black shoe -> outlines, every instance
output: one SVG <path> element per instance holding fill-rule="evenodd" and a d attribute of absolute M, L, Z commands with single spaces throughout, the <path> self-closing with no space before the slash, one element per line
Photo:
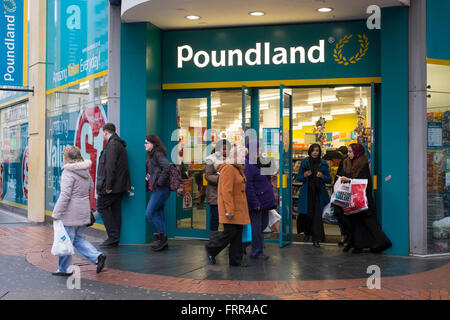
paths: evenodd
<path fill-rule="evenodd" d="M 313 246 L 316 247 L 320 247 L 319 241 L 313 241 Z"/>
<path fill-rule="evenodd" d="M 372 248 L 371 247 L 370 252 L 376 254 L 380 254 L 382 253 L 382 249 L 377 248 L 377 249 Z"/>
<path fill-rule="evenodd" d="M 155 234 L 155 238 L 156 238 L 155 242 L 151 245 L 151 248 L 154 249 L 158 247 L 160 245 L 161 241 L 161 234 Z"/>
<path fill-rule="evenodd" d="M 359 254 L 363 252 L 362 249 L 356 248 L 354 248 L 352 252 L 354 254 Z"/>
<path fill-rule="evenodd" d="M 205 250 L 208 260 L 211 265 L 215 265 L 216 263 L 215 257 L 209 254 L 209 252 L 205 244 Z"/>
<path fill-rule="evenodd" d="M 352 247 L 352 245 L 350 244 L 348 244 L 344 247 L 343 252 L 348 252 Z"/>
<path fill-rule="evenodd" d="M 100 254 L 97 259 L 97 267 L 96 272 L 97 274 L 101 272 L 103 269 L 105 264 L 106 258 L 106 256 L 102 254 Z"/>
<path fill-rule="evenodd" d="M 119 241 L 115 242 L 110 242 L 107 240 L 100 244 L 100 247 L 118 247 L 119 245 Z"/>
<path fill-rule="evenodd" d="M 344 238 L 343 242 L 342 240 L 338 242 L 338 246 L 343 246 L 346 242 L 347 244 L 347 239 L 348 241 L 347 237 L 344 237 Z"/>
<path fill-rule="evenodd" d="M 303 241 L 304 242 L 309 242 L 310 240 L 310 236 L 309 235 L 305 235 Z"/>
<path fill-rule="evenodd" d="M 52 275 L 59 276 L 70 276 L 74 273 L 73 272 L 69 273 L 65 273 L 57 271 L 58 272 L 53 272 Z"/>
<path fill-rule="evenodd" d="M 168 239 L 165 234 L 160 234 L 160 241 L 157 247 L 151 248 L 155 251 L 161 251 L 168 248 Z"/>
<path fill-rule="evenodd" d="M 250 256 L 250 258 L 255 259 L 264 260 L 268 260 L 269 258 L 269 256 L 267 256 L 263 254 L 264 255 L 256 256 Z"/>

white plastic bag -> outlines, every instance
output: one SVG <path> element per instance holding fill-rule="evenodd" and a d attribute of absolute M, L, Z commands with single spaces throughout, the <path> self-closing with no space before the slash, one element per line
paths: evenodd
<path fill-rule="evenodd" d="M 328 224 L 338 225 L 338 221 L 336 216 L 334 214 L 334 208 L 335 207 L 331 206 L 331 202 L 324 207 L 322 216 L 323 222 L 330 223 Z"/>
<path fill-rule="evenodd" d="M 281 218 L 281 217 L 277 212 L 276 210 L 272 209 L 273 210 L 269 210 L 269 220 L 268 227 L 274 232 L 279 232 L 279 226 Z"/>
<path fill-rule="evenodd" d="M 341 207 L 346 207 L 350 204 L 351 198 L 351 188 L 350 183 L 343 183 L 341 177 L 339 177 L 336 182 L 334 186 L 334 191 L 331 198 L 331 204 Z"/>
<path fill-rule="evenodd" d="M 74 254 L 74 249 L 69 236 L 67 233 L 61 220 L 57 220 L 53 222 L 54 232 L 54 240 L 52 248 L 51 253 L 56 256 L 66 256 Z"/>

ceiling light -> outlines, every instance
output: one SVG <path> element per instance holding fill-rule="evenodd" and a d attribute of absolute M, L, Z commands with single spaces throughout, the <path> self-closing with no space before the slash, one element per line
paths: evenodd
<path fill-rule="evenodd" d="M 334 89 L 335 91 L 344 90 L 356 88 L 353 86 L 347 86 L 345 87 L 335 87 Z"/>
<path fill-rule="evenodd" d="M 300 113 L 311 112 L 315 109 L 314 108 L 311 104 L 311 106 L 303 106 L 293 107 L 293 113 Z"/>
<path fill-rule="evenodd" d="M 301 130 L 302 128 L 302 126 L 300 125 L 296 125 L 298 126 L 294 126 L 293 129 L 294 130 Z"/>
<path fill-rule="evenodd" d="M 269 105 L 267 104 L 263 105 L 260 105 L 259 109 L 262 110 L 268 110 L 269 109 Z"/>
<path fill-rule="evenodd" d="M 341 109 L 331 110 L 330 114 L 333 115 L 338 115 L 349 114 L 353 114 L 355 113 L 355 109 L 353 108 L 349 108 L 347 109 Z"/>
<path fill-rule="evenodd" d="M 266 14 L 264 12 L 256 11 L 254 12 L 250 12 L 249 15 L 254 16 L 262 16 Z"/>
<path fill-rule="evenodd" d="M 191 20 L 196 20 L 200 19 L 200 16 L 192 15 L 188 15 L 190 16 L 186 16 L 185 18 Z"/>
<path fill-rule="evenodd" d="M 260 97 L 260 101 L 264 101 L 275 100 L 280 99 L 280 95 L 278 94 L 274 95 L 268 95 L 262 96 Z"/>
<path fill-rule="evenodd" d="M 317 11 L 323 13 L 327 13 L 333 11 L 333 8 L 330 8 L 325 7 L 321 8 L 318 8 Z"/>
<path fill-rule="evenodd" d="M 325 97 L 321 98 L 323 99 L 317 98 L 309 99 L 308 102 L 308 104 L 314 104 L 324 102 L 330 102 L 337 101 L 339 100 L 335 97 L 337 96 L 329 96 Z"/>

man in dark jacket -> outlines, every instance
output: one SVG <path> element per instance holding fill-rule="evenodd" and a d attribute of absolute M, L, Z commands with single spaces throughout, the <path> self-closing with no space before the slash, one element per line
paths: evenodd
<path fill-rule="evenodd" d="M 111 123 L 108 123 L 103 126 L 103 138 L 107 143 L 100 155 L 97 172 L 97 180 L 96 189 L 98 196 L 97 205 L 97 209 L 103 219 L 108 237 L 108 239 L 100 245 L 106 247 L 111 247 L 118 246 L 120 240 L 121 220 L 121 202 L 123 194 L 131 189 L 130 179 L 126 149 L 126 143 L 117 135 L 115 126 Z"/>

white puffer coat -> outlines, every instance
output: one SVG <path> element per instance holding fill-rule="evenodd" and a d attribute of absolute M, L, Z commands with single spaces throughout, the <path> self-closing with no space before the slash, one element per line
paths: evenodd
<path fill-rule="evenodd" d="M 90 193 L 94 186 L 92 179 L 89 173 L 89 169 L 92 163 L 89 159 L 85 161 L 67 164 L 63 166 L 63 170 L 61 178 L 61 193 L 55 205 L 52 215 L 53 218 L 62 220 L 63 224 L 66 226 L 82 226 L 90 223 Z"/>

